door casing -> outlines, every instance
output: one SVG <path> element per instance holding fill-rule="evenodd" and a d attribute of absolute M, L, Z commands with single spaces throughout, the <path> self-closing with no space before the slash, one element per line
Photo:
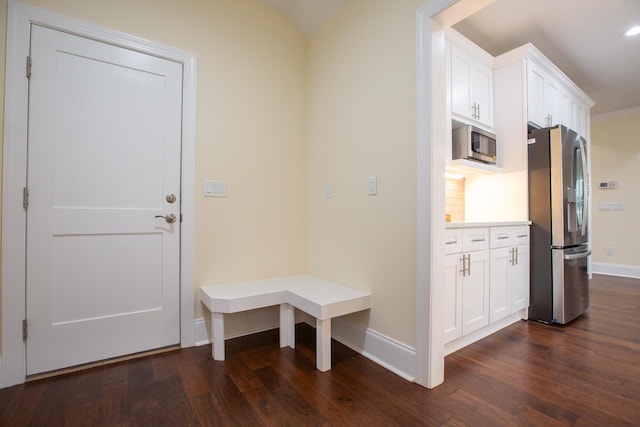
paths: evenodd
<path fill-rule="evenodd" d="M 24 382 L 26 377 L 26 348 L 23 338 L 23 321 L 26 315 L 26 279 L 25 275 L 26 255 L 26 212 L 23 206 L 23 189 L 26 185 L 27 159 L 28 81 L 26 77 L 26 59 L 29 53 L 30 31 L 31 24 L 36 24 L 181 63 L 183 67 L 182 157 L 181 174 L 182 212 L 180 262 L 180 319 L 181 347 L 189 347 L 195 344 L 194 311 L 194 233 L 196 80 L 197 58 L 194 53 L 161 45 L 157 43 L 9 0 L 8 8 L 7 33 L 5 111 L 3 161 L 2 236 L 2 357 L 0 367 L 0 387 L 6 387 Z"/>

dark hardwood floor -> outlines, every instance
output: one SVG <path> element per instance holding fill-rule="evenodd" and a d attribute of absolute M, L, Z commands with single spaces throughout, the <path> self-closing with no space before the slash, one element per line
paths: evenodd
<path fill-rule="evenodd" d="M 587 313 L 569 325 L 560 327 L 528 322 L 519 322 L 447 357 L 445 383 L 431 391 L 404 380 L 334 341 L 331 372 L 321 373 L 315 369 L 314 330 L 306 325 L 297 325 L 297 349 L 279 349 L 277 330 L 228 341 L 226 362 L 216 362 L 211 359 L 209 346 L 179 350 L 30 383 L 0 390 L 0 426 L 55 426 L 59 425 L 116 426 L 245 426 L 262 425 L 285 426 L 409 426 L 434 425 L 520 426 L 586 425 L 595 426 L 640 425 L 640 280 L 596 276 L 591 285 L 591 306 Z"/>

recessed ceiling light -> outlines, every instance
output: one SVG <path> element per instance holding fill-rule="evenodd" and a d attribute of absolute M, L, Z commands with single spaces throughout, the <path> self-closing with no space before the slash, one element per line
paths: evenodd
<path fill-rule="evenodd" d="M 624 34 L 627 36 L 634 36 L 640 34 L 640 26 L 635 26 L 631 28 Z"/>

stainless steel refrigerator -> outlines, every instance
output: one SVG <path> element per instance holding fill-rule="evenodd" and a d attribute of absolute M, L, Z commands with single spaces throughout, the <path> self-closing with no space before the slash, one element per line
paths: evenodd
<path fill-rule="evenodd" d="M 586 141 L 574 131 L 562 126 L 532 130 L 529 135 L 528 149 L 529 214 L 531 222 L 530 277 L 530 306 L 528 312 L 529 319 L 549 323 L 565 324 L 581 315 L 589 307 L 589 297 L 587 263 L 590 252 L 588 248 L 588 186 Z"/>

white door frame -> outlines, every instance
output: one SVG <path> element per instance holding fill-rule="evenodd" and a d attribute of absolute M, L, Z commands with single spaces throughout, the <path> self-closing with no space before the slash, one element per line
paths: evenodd
<path fill-rule="evenodd" d="M 26 348 L 22 335 L 22 324 L 26 314 L 26 279 L 25 275 L 26 255 L 26 212 L 23 206 L 23 189 L 26 185 L 27 157 L 28 82 L 26 78 L 26 58 L 29 52 L 30 24 L 36 24 L 177 62 L 183 64 L 183 112 L 182 121 L 181 210 L 182 214 L 180 256 L 180 297 L 181 347 L 189 347 L 195 344 L 194 311 L 194 236 L 196 77 L 197 59 L 194 53 L 172 48 L 153 42 L 9 0 L 8 7 L 7 33 L 5 109 L 3 160 L 2 241 L 2 362 L 0 366 L 0 387 L 6 387 L 24 382 L 26 373 Z"/>
<path fill-rule="evenodd" d="M 446 141 L 447 127 L 447 113 L 445 55 L 442 28 L 454 24 L 494 1 L 490 0 L 431 0 L 417 11 L 417 111 L 418 115 L 417 166 L 417 266 L 416 295 L 416 383 L 432 389 L 444 381 L 444 289 L 445 205 L 445 172 L 446 146 L 440 141 Z"/>

